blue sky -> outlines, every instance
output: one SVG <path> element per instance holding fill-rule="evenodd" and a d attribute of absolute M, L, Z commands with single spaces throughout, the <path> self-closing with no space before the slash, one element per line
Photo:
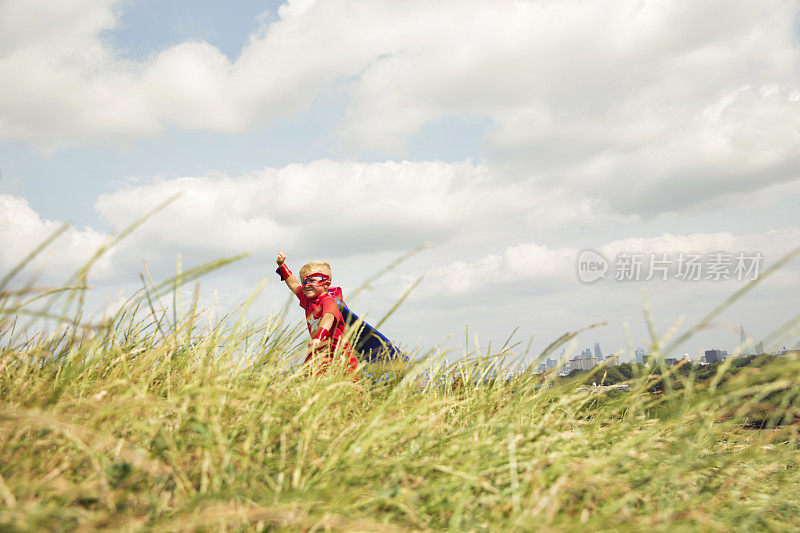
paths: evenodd
<path fill-rule="evenodd" d="M 252 33 L 256 32 L 262 24 L 276 20 L 281 1 L 259 0 L 240 0 L 229 4 L 207 1 L 171 0 L 164 1 L 146 0 L 132 0 L 118 5 L 119 22 L 116 27 L 101 34 L 120 55 L 135 60 L 142 60 L 167 48 L 188 40 L 201 40 L 213 44 L 231 59 L 236 59 Z"/>
<path fill-rule="evenodd" d="M 638 345 L 647 338 L 641 312 L 643 291 L 650 295 L 664 330 L 682 313 L 690 322 L 738 287 L 735 282 L 655 283 L 581 285 L 574 276 L 574 259 L 581 248 L 659 252 L 762 251 L 769 263 L 800 243 L 800 63 L 794 2 L 674 2 L 668 5 L 619 0 L 602 7 L 593 2 L 451 1 L 420 4 L 351 0 L 234 3 L 133 0 L 92 0 L 76 3 L 7 1 L 0 6 L 0 215 L 0 265 L 4 270 L 60 221 L 75 224 L 43 265 L 54 281 L 112 233 L 175 191 L 185 195 L 117 250 L 96 273 L 97 303 L 134 288 L 143 257 L 158 275 L 169 275 L 177 253 L 195 263 L 239 251 L 252 251 L 252 258 L 205 282 L 232 305 L 269 272 L 274 251 L 285 249 L 294 265 L 318 256 L 329 258 L 342 285 L 351 287 L 404 251 L 429 240 L 434 246 L 382 280 L 358 305 L 379 316 L 418 274 L 428 277 L 401 312 L 386 325 L 388 333 L 404 342 L 432 346 L 450 334 L 457 347 L 466 324 L 483 339 L 502 337 L 518 326 L 543 344 L 564 332 L 603 319 L 611 324 L 580 342 L 616 349 L 624 346 L 623 322 L 629 323 Z M 797 261 L 723 318 L 762 337 L 784 317 L 796 315 Z M 699 335 L 687 351 L 713 344 L 732 350 L 737 337 L 722 327 Z M 285 298 L 275 286 L 263 297 L 265 310 Z M 322 213 L 309 222 L 307 211 Z"/>

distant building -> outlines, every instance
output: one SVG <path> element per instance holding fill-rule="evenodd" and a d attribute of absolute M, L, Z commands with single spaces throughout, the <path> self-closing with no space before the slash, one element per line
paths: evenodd
<path fill-rule="evenodd" d="M 764 350 L 764 346 L 763 341 L 759 341 L 756 345 L 755 352 L 755 354 L 761 354 L 765 353 Z"/>
<path fill-rule="evenodd" d="M 751 353 L 749 343 L 744 329 L 742 324 L 740 322 L 740 353 L 743 355 Z"/>
<path fill-rule="evenodd" d="M 558 364 L 557 360 L 556 360 L 552 358 L 547 358 L 546 361 L 546 366 L 547 368 L 552 370 L 556 369 L 556 368 Z"/>
<path fill-rule="evenodd" d="M 645 363 L 646 359 L 646 353 L 644 349 L 642 348 L 637 348 L 635 351 L 635 357 L 636 363 L 643 364 Z"/>
<path fill-rule="evenodd" d="M 594 354 L 596 358 L 597 358 L 599 362 L 604 362 L 604 358 L 599 344 L 596 340 L 594 347 Z"/>
<path fill-rule="evenodd" d="M 609 355 L 605 360 L 605 361 L 608 366 L 616 366 L 620 364 L 619 355 Z"/>
<path fill-rule="evenodd" d="M 720 350 L 717 349 L 705 350 L 705 361 L 708 363 L 716 362 L 720 362 L 724 360 L 727 355 L 727 351 Z"/>
<path fill-rule="evenodd" d="M 665 364 L 670 366 L 679 364 L 677 363 L 680 361 L 676 358 L 668 357 L 670 358 L 665 358 Z"/>
<path fill-rule="evenodd" d="M 570 371 L 577 370 L 590 370 L 597 366 L 598 361 L 596 357 L 589 355 L 591 356 L 585 357 L 582 356 L 569 360 Z M 582 355 L 586 353 L 586 349 L 582 354 Z"/>
<path fill-rule="evenodd" d="M 542 363 L 541 362 L 538 366 L 537 372 L 540 373 L 546 372 L 547 368 L 546 364 Z"/>

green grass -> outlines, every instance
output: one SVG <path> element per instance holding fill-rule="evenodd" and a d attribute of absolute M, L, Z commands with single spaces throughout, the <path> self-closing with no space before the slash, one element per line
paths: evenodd
<path fill-rule="evenodd" d="M 513 530 L 795 530 L 800 528 L 800 452 L 796 419 L 800 389 L 800 359 L 793 355 L 724 375 L 725 379 L 699 379 L 671 369 L 632 378 L 627 393 L 579 390 L 583 381 L 525 374 L 511 381 L 482 379 L 514 350 L 472 355 L 458 366 L 459 380 L 434 352 L 422 364 L 394 366 L 395 378 L 378 382 L 365 375 L 358 381 L 336 374 L 311 379 L 292 366 L 305 340 L 280 314 L 251 322 L 243 310 L 215 321 L 192 304 L 182 315 L 157 308 L 157 297 L 219 264 L 186 272 L 159 286 L 146 282 L 144 290 L 106 321 L 91 320 L 74 311 L 75 291 L 58 292 L 23 305 L 33 295 L 5 291 L 0 302 L 0 529 L 16 531 L 65 530 L 322 530 L 446 529 L 488 531 Z M 65 325 L 48 335 L 41 332 L 41 316 L 60 316 Z M 763 417 L 768 406 L 767 429 L 747 429 L 754 412 Z M 660 390 L 653 389 L 653 379 L 665 381 Z M 366 369 L 378 376 L 386 369 Z M 572 337 L 568 333 L 552 349 Z"/>

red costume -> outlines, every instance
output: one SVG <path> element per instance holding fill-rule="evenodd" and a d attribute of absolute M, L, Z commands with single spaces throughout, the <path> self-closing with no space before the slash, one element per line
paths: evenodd
<path fill-rule="evenodd" d="M 334 321 L 329 337 L 330 341 L 330 348 L 324 350 L 323 354 L 317 355 L 313 352 L 308 355 L 304 361 L 304 365 L 310 361 L 313 356 L 320 359 L 319 367 L 315 373 L 316 375 L 323 373 L 328 365 L 333 359 L 334 352 L 339 356 L 347 358 L 346 373 L 353 373 L 359 364 L 351 347 L 347 341 L 341 338 L 345 330 L 345 323 L 334 297 L 330 294 L 324 293 L 313 299 L 308 298 L 302 291 L 302 285 L 295 293 L 299 300 L 300 306 L 304 309 L 309 333 L 314 337 L 317 332 L 319 322 L 325 314 L 329 313 L 333 315 Z"/>

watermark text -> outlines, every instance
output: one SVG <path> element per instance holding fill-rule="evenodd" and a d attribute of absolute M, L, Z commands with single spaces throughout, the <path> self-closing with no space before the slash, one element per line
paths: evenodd
<path fill-rule="evenodd" d="M 744 281 L 756 280 L 762 271 L 764 256 L 759 252 L 727 252 L 695 253 L 679 252 L 673 253 L 619 252 L 610 262 L 599 250 L 585 249 L 578 254 L 576 261 L 577 276 L 580 281 L 588 284 L 607 279 L 628 282 L 675 279 L 681 281 L 723 281 L 727 280 Z"/>

